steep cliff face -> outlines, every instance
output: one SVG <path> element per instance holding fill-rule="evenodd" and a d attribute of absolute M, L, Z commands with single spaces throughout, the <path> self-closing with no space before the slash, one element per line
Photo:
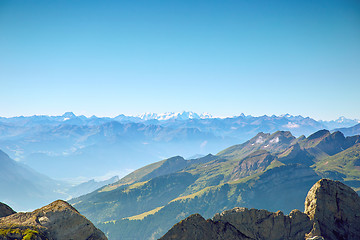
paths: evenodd
<path fill-rule="evenodd" d="M 308 235 L 308 237 L 319 235 L 323 236 L 326 240 L 359 239 L 360 237 L 360 198 L 353 190 L 341 182 L 324 179 L 318 182 L 309 190 L 305 203 L 305 212 L 313 222 L 313 229 Z"/>
<path fill-rule="evenodd" d="M 275 213 L 263 210 L 240 208 L 236 208 L 217 214 L 211 219 L 205 220 L 199 215 L 192 215 L 186 219 L 177 224 L 171 229 L 161 238 L 162 240 L 179 239 L 252 239 L 260 240 L 265 239 L 269 240 L 292 239 L 324 239 L 331 240 L 360 239 L 360 197 L 350 188 L 340 182 L 325 179 L 321 179 L 311 188 L 307 196 L 305 204 L 305 212 L 303 213 L 298 210 L 294 210 L 287 216 L 279 211 Z"/>
<path fill-rule="evenodd" d="M 16 213 L 8 216 L 0 218 L 0 239 L 16 239 L 20 238 L 21 239 L 27 236 L 30 239 L 68 240 L 68 239 L 79 240 L 105 240 L 107 239 L 103 233 L 99 230 L 88 220 L 83 216 L 74 208 L 64 201 L 59 200 L 32 212 L 22 213 Z"/>
<path fill-rule="evenodd" d="M 0 202 L 0 218 L 3 217 L 9 216 L 10 215 L 16 213 L 14 210 L 7 205 L 3 203 Z"/>

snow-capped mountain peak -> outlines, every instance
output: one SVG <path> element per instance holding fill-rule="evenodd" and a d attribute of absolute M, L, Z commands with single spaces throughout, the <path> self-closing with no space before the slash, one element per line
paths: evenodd
<path fill-rule="evenodd" d="M 158 118 L 158 114 L 154 113 L 152 113 L 146 112 L 148 113 L 144 113 L 137 116 L 135 117 L 138 117 L 143 120 L 149 120 L 156 119 Z"/>
<path fill-rule="evenodd" d="M 200 119 L 213 118 L 211 114 L 207 113 L 198 114 L 194 112 L 190 111 L 185 111 L 181 112 L 169 112 L 157 114 L 158 113 L 146 113 L 135 116 L 145 121 L 148 120 L 154 120 L 164 121 L 173 119 L 180 120 L 196 119 Z"/>

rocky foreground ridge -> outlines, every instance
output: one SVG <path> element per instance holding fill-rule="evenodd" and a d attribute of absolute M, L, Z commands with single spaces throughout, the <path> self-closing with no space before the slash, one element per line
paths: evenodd
<path fill-rule="evenodd" d="M 351 240 L 360 239 L 360 197 L 353 189 L 338 181 L 334 181 L 326 179 L 321 179 L 311 188 L 307 195 L 305 202 L 305 209 L 304 213 L 298 210 L 291 211 L 289 215 L 285 215 L 280 211 L 275 213 L 264 210 L 241 208 L 234 208 L 215 215 L 212 219 L 205 220 L 201 215 L 197 214 L 192 215 L 172 227 L 160 240 L 181 239 L 191 239 L 195 240 L 208 239 L 258 240 L 267 239 L 267 240 L 284 239 L 301 240 L 306 239 Z"/>
<path fill-rule="evenodd" d="M 24 212 L 15 213 L 11 208 L 4 204 L 0 203 L 0 240 L 11 240 L 15 239 L 36 240 L 87 240 L 107 240 L 106 236 L 87 219 L 83 216 L 74 208 L 66 202 L 61 200 L 58 200 L 50 204 L 32 212 Z"/>

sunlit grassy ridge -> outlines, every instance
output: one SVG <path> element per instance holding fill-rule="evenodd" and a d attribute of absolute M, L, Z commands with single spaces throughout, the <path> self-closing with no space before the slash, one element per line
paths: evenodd
<path fill-rule="evenodd" d="M 127 218 L 127 219 L 132 220 L 141 220 L 150 215 L 153 215 L 154 214 L 163 208 L 165 206 L 160 206 L 162 207 L 158 207 L 152 210 L 145 212 L 141 214 L 137 215 Z"/>
<path fill-rule="evenodd" d="M 134 182 L 138 181 L 145 176 L 161 166 L 166 160 L 162 160 L 162 161 L 157 162 L 146 166 L 134 171 L 123 178 L 117 182 L 113 184 L 107 186 L 101 189 L 100 192 L 109 191 L 113 190 L 121 186 L 122 186 L 134 183 Z"/>
<path fill-rule="evenodd" d="M 360 144 L 356 144 L 356 145 L 337 154 L 333 156 L 327 158 L 319 162 L 314 166 L 317 171 L 324 173 L 331 171 L 340 173 L 346 176 L 343 180 L 360 180 Z"/>

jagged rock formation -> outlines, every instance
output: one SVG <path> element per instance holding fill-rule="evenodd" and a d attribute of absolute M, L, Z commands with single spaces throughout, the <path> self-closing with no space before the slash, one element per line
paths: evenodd
<path fill-rule="evenodd" d="M 280 211 L 273 213 L 266 210 L 239 208 L 234 208 L 234 209 L 226 211 L 220 214 L 216 214 L 212 220 L 216 222 L 227 222 L 233 226 L 250 239 L 303 239 L 304 234 L 305 234 L 311 230 L 311 225 L 308 216 L 298 210 L 294 210 L 287 216 Z M 255 223 L 262 223 L 260 224 L 253 224 Z"/>
<path fill-rule="evenodd" d="M 83 216 L 74 208 L 66 202 L 61 200 L 58 200 L 50 204 L 32 212 L 21 213 L 17 213 L 4 217 L 0 218 L 0 239 L 32 239 L 65 240 L 107 240 L 104 234 L 99 230 L 88 220 Z"/>
<path fill-rule="evenodd" d="M 14 210 L 7 205 L 3 203 L 0 202 L 0 218 L 3 217 L 9 216 L 10 215 L 16 213 Z"/>
<path fill-rule="evenodd" d="M 273 213 L 266 210 L 262 210 L 242 208 L 235 208 L 215 215 L 212 219 L 206 220 L 197 214 L 189 216 L 189 217 L 177 224 L 164 235 L 160 240 L 181 239 L 232 239 L 236 240 L 249 239 L 260 240 L 264 239 L 271 240 L 290 239 L 294 240 L 313 239 L 340 240 L 347 240 L 360 239 L 360 197 L 349 187 L 339 182 L 326 179 L 321 179 L 310 189 L 305 202 L 305 212 L 303 213 L 298 210 L 294 210 L 287 216 L 280 211 Z"/>

